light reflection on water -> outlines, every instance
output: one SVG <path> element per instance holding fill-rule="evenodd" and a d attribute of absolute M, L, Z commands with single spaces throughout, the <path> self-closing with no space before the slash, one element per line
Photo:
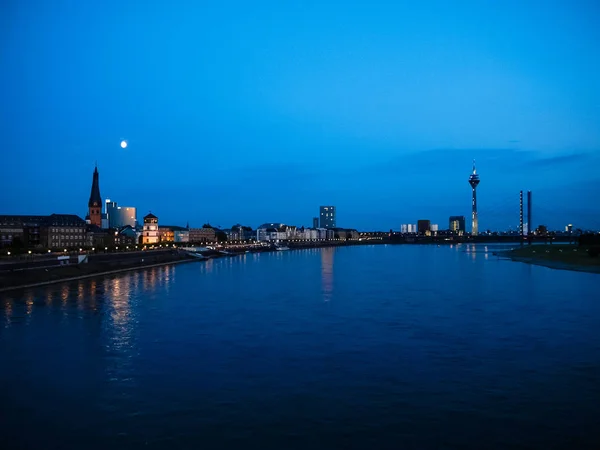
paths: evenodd
<path fill-rule="evenodd" d="M 333 289 L 333 271 L 334 255 L 335 249 L 332 247 L 326 247 L 321 250 L 321 275 L 322 281 L 323 299 L 327 302 L 331 300 Z"/>
<path fill-rule="evenodd" d="M 577 441 L 579 448 L 594 448 L 594 425 L 600 413 L 599 399 L 600 307 L 590 296 L 598 281 L 597 275 L 559 271 L 489 258 L 487 251 L 457 246 L 367 246 L 352 248 L 329 248 L 247 255 L 124 273 L 120 276 L 83 280 L 0 296 L 5 326 L 0 331 L 1 385 L 28 388 L 2 391 L 0 401 L 10 413 L 0 428 L 1 433 L 29 447 L 41 448 L 49 435 L 74 448 L 156 448 L 197 447 L 201 441 L 213 448 L 237 448 L 250 437 L 258 447 L 296 448 L 383 448 L 389 442 L 413 442 L 415 448 L 475 448 L 547 448 Z"/>
<path fill-rule="evenodd" d="M 10 326 L 15 314 L 31 315 L 40 312 L 50 313 L 53 308 L 59 308 L 68 316 L 75 310 L 83 310 L 89 312 L 96 312 L 98 296 L 102 296 L 102 303 L 106 313 L 117 319 L 118 324 L 127 313 L 128 301 L 133 293 L 140 290 L 146 291 L 156 289 L 158 285 L 168 289 L 171 284 L 175 282 L 175 269 L 172 265 L 148 269 L 144 271 L 128 272 L 114 278 L 89 278 L 67 283 L 60 283 L 46 286 L 37 290 L 33 289 L 0 293 L 3 303 L 3 309 L 6 326 Z"/>

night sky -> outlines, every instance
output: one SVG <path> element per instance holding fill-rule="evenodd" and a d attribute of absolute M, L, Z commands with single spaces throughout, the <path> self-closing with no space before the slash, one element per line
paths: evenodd
<path fill-rule="evenodd" d="M 310 226 L 320 204 L 337 205 L 339 226 L 385 230 L 426 218 L 446 229 L 449 215 L 470 215 L 470 189 L 467 181 L 474 157 L 482 180 L 478 190 L 480 230 L 517 228 L 519 190 L 533 190 L 535 223 L 563 229 L 565 225 L 600 228 L 600 4 L 595 1 L 328 2 L 324 1 L 271 2 L 31 1 L 4 0 L 0 7 L 0 214 L 73 213 L 85 217 L 95 161 L 99 166 L 101 195 L 125 206 L 137 206 L 139 219 L 150 210 L 165 224 L 200 226 L 207 221 L 225 228 L 237 223 L 255 226 L 273 221 Z M 124 138 L 129 144 L 125 150 L 119 144 Z"/>

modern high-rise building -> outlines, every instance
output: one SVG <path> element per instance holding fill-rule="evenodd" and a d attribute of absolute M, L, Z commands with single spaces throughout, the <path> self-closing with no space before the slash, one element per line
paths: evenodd
<path fill-rule="evenodd" d="M 472 173 L 469 177 L 469 183 L 472 188 L 472 235 L 474 236 L 478 235 L 478 219 L 477 206 L 476 189 L 480 181 L 479 176 L 476 171 L 475 161 L 473 161 L 473 168 Z"/>
<path fill-rule="evenodd" d="M 319 219 L 318 217 L 314 217 L 313 220 L 313 228 L 319 228 Z"/>
<path fill-rule="evenodd" d="M 320 228 L 336 228 L 336 210 L 335 206 L 320 206 Z"/>
<path fill-rule="evenodd" d="M 465 231 L 465 217 L 463 216 L 450 216 L 449 221 L 449 230 L 455 232 L 459 233 Z"/>
<path fill-rule="evenodd" d="M 407 224 L 407 232 L 410 233 L 416 233 L 417 231 L 417 225 L 415 224 Z"/>
<path fill-rule="evenodd" d="M 98 171 L 96 165 L 93 175 L 93 180 L 90 197 L 88 203 L 88 211 L 90 223 L 91 225 L 95 225 L 101 228 L 102 222 L 102 201 L 99 188 L 99 176 Z"/>
<path fill-rule="evenodd" d="M 119 207 L 116 202 L 107 199 L 105 205 L 105 212 L 108 218 L 109 226 L 111 228 L 121 228 L 129 225 L 133 228 L 135 228 L 137 222 L 136 209 L 135 207 Z"/>
<path fill-rule="evenodd" d="M 431 224 L 430 229 L 432 232 L 436 232 L 440 229 L 439 228 L 438 224 Z"/>
<path fill-rule="evenodd" d="M 407 233 L 408 231 L 408 224 L 402 224 L 401 227 L 401 233 Z"/>
<path fill-rule="evenodd" d="M 431 230 L 431 225 L 430 220 L 418 220 L 417 225 L 418 234 L 419 233 L 423 233 L 423 234 Z"/>

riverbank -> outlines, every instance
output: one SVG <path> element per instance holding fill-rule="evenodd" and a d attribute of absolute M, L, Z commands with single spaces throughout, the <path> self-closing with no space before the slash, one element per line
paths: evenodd
<path fill-rule="evenodd" d="M 526 246 L 503 252 L 498 252 L 498 256 L 509 259 L 513 261 L 537 265 L 559 270 L 568 270 L 600 274 L 600 257 L 590 257 L 587 248 L 574 245 L 535 245 L 533 246 Z"/>
<path fill-rule="evenodd" d="M 5 263 L 1 266 L 5 269 L 0 271 L 0 293 L 8 291 L 42 286 L 62 282 L 74 281 L 85 278 L 117 274 L 123 272 L 185 262 L 197 262 L 201 260 L 189 255 L 187 252 L 175 249 L 157 249 L 148 251 L 137 251 L 117 253 L 103 253 L 88 255 L 88 262 L 77 264 L 77 258 L 70 259 L 70 264 L 59 265 L 55 258 L 36 259 L 26 262 L 17 261 L 12 265 Z M 246 253 L 246 247 L 238 246 L 229 246 L 219 250 L 212 249 L 200 253 L 207 258 L 214 258 L 233 257 Z M 309 246 L 302 244 L 289 244 L 289 250 L 308 248 L 355 245 L 358 243 L 339 242 L 333 243 L 313 243 Z M 250 252 L 275 252 L 275 248 L 270 246 L 252 248 Z"/>
<path fill-rule="evenodd" d="M 112 255 L 108 258 L 104 254 L 100 260 L 93 260 L 88 263 L 51 266 L 22 270 L 3 271 L 0 275 L 0 292 L 42 286 L 55 283 L 75 280 L 97 276 L 104 276 L 129 271 L 185 262 L 197 261 L 193 257 L 181 252 L 170 250 L 151 252 L 137 252 L 136 254 Z"/>

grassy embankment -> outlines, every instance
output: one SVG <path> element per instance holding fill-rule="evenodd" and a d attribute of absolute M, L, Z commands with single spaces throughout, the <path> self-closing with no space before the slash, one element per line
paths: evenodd
<path fill-rule="evenodd" d="M 600 273 L 600 256 L 591 257 L 588 252 L 589 248 L 575 245 L 554 244 L 552 245 L 536 245 L 530 246 L 526 245 L 522 247 L 500 253 L 501 256 L 507 257 L 515 261 L 535 264 L 558 269 L 573 270 Z"/>

